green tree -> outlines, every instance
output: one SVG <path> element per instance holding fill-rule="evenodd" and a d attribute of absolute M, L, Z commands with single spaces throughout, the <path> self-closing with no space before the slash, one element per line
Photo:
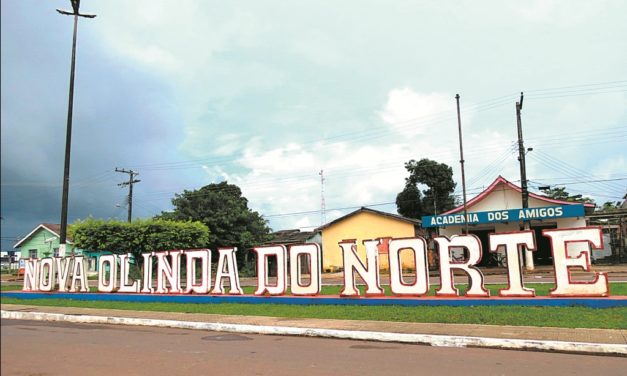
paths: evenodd
<path fill-rule="evenodd" d="M 453 180 L 453 172 L 451 167 L 446 164 L 427 159 L 422 159 L 419 161 L 411 160 L 405 163 L 405 167 L 410 174 L 406 181 L 404 190 L 397 195 L 397 208 L 400 214 L 407 215 L 402 213 L 413 213 L 412 218 L 418 218 L 423 215 L 431 215 L 444 212 L 455 207 L 456 201 L 453 194 L 456 184 Z M 422 190 L 423 197 L 420 197 L 420 192 L 419 185 L 427 186 L 427 189 Z M 420 201 L 420 208 L 414 203 Z M 403 200 L 398 200 L 400 196 Z"/>
<path fill-rule="evenodd" d="M 271 239 L 270 230 L 265 219 L 257 212 L 248 208 L 248 200 L 243 196 L 239 187 L 225 182 L 216 184 L 211 184 L 196 190 L 186 190 L 180 194 L 176 194 L 172 201 L 174 208 L 173 212 L 162 212 L 157 218 L 180 220 L 192 220 L 199 221 L 206 225 L 210 230 L 208 245 L 213 251 L 221 247 L 238 247 L 237 255 L 240 267 L 247 264 L 252 247 Z"/>
<path fill-rule="evenodd" d="M 79 248 L 90 251 L 108 251 L 118 254 L 131 253 L 139 265 L 143 261 L 141 253 L 178 249 L 185 249 L 202 248 L 208 246 L 209 232 L 208 228 L 202 223 L 188 221 L 184 222 L 159 219 L 137 220 L 130 223 L 116 220 L 102 220 L 89 218 L 70 225 L 69 234 L 75 245 Z"/>
<path fill-rule="evenodd" d="M 594 200 L 588 197 L 584 197 L 580 194 L 576 195 L 572 195 L 566 191 L 566 187 L 555 187 L 544 190 L 546 196 L 557 200 L 575 202 L 586 203 L 590 203 L 594 204 L 595 202 Z"/>
<path fill-rule="evenodd" d="M 614 202 L 608 201 L 604 203 L 600 209 L 599 207 L 599 211 L 609 211 L 620 208 L 621 201 Z"/>
<path fill-rule="evenodd" d="M 423 214 L 422 199 L 422 195 L 416 184 L 412 184 L 406 183 L 406 184 L 403 190 L 397 194 L 396 200 L 397 210 L 399 214 L 409 218 L 421 218 Z"/>

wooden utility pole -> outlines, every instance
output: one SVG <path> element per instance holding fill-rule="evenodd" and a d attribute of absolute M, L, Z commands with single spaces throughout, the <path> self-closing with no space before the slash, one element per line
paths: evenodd
<path fill-rule="evenodd" d="M 119 183 L 118 186 L 129 186 L 128 203 L 128 222 L 130 223 L 132 220 L 132 208 L 133 188 L 133 184 L 142 181 L 134 178 L 136 176 L 140 174 L 131 170 L 120 169 L 116 168 L 115 170 L 116 172 L 125 173 L 129 175 L 129 179 L 127 182 Z"/>
<path fill-rule="evenodd" d="M 521 91 L 520 101 L 516 103 L 517 130 L 518 134 L 519 157 L 518 158 L 520 166 L 522 203 L 522 209 L 524 210 L 528 208 L 528 197 L 529 197 L 526 173 L 526 168 L 525 155 L 526 151 L 524 147 L 523 136 L 522 131 L 521 112 L 523 104 L 523 94 Z M 530 271 L 534 269 L 533 253 L 527 249 L 525 252 L 525 261 L 526 269 Z M 524 230 L 530 230 L 530 225 L 528 220 L 524 220 Z"/>

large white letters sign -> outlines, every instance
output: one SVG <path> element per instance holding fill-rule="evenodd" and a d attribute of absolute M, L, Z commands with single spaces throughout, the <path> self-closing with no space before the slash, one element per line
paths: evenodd
<path fill-rule="evenodd" d="M 211 251 L 207 249 L 179 250 L 146 253 L 136 260 L 129 254 L 109 254 L 99 256 L 97 291 L 103 293 L 243 295 L 238 273 L 236 248 L 219 248 L 217 252 L 217 267 L 212 269 Z M 384 295 L 380 277 L 379 262 L 380 247 L 388 246 L 390 291 L 394 296 L 425 297 L 429 292 L 429 271 L 426 242 L 423 237 L 401 238 L 382 238 L 362 240 L 366 257 L 359 256 L 356 239 L 339 241 L 337 250 L 341 252 L 344 265 L 344 286 L 339 295 L 345 297 L 359 297 L 362 293 L 356 286 L 358 276 L 364 283 L 366 297 Z M 321 290 L 322 278 L 321 274 L 322 254 L 319 244 L 295 244 L 287 248 L 283 245 L 262 246 L 253 248 L 257 255 L 257 286 L 253 295 L 284 295 L 289 292 L 297 296 L 318 295 Z M 609 295 L 609 283 L 606 273 L 594 273 L 580 281 L 573 280 L 571 272 L 574 268 L 590 272 L 590 251 L 603 248 L 601 229 L 596 227 L 544 230 L 543 235 L 550 239 L 553 257 L 556 285 L 549 293 L 550 297 L 604 297 Z M 483 275 L 477 266 L 484 254 L 481 243 L 475 235 L 457 235 L 450 238 L 436 236 L 440 259 L 440 286 L 435 295 L 443 297 L 460 295 L 455 285 L 455 270 L 463 272 L 469 285 L 465 295 L 469 297 L 489 297 L 489 291 L 485 289 Z M 62 292 L 89 292 L 85 260 L 81 255 L 63 258 L 30 259 L 25 261 L 23 291 Z M 489 252 L 505 251 L 507 265 L 508 287 L 498 291 L 501 297 L 535 297 L 535 291 L 524 286 L 519 255 L 526 250 L 536 251 L 536 241 L 531 230 L 507 233 L 489 234 Z M 416 273 L 412 281 L 402 270 L 401 252 L 411 253 Z M 131 279 L 132 264 L 141 264 L 140 279 Z M 461 260 L 452 260 L 451 249 L 463 249 L 465 257 Z M 270 277 L 270 264 L 277 273 Z M 212 287 L 212 270 L 215 270 L 214 282 Z"/>

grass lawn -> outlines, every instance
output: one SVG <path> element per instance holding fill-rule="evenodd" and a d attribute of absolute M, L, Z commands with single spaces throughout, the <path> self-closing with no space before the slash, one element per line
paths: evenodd
<path fill-rule="evenodd" d="M 258 305 L 254 304 L 234 304 L 230 303 L 212 304 L 146 303 L 91 301 L 79 301 L 68 299 L 46 299 L 26 300 L 3 297 L 2 304 L 23 304 L 45 306 L 66 306 L 92 308 L 151 311 L 199 313 L 234 315 L 269 316 L 275 317 L 369 320 L 401 322 L 452 323 L 552 327 L 586 328 L 627 329 L 627 307 L 600 309 L 581 307 L 532 307 L 510 306 L 474 307 L 412 307 L 390 306 L 304 306 L 273 304 Z M 610 290 L 612 295 L 627 295 L 627 283 L 611 283 Z M 547 295 L 552 284 L 536 284 L 525 285 L 535 289 L 538 296 Z M 339 286 L 323 286 L 322 295 L 337 295 L 342 288 Z M 495 297 L 498 293 L 498 289 L 507 287 L 503 285 L 485 285 Z M 19 290 L 20 286 L 3 286 L 2 291 Z M 250 294 L 254 291 L 254 287 L 245 287 L 245 293 Z M 432 286 L 431 295 L 438 286 Z M 459 285 L 459 289 L 463 291 L 465 286 Z M 387 287 L 386 294 L 390 294 Z"/>
<path fill-rule="evenodd" d="M 627 329 L 627 308 L 619 308 L 597 309 L 581 307 L 532 307 L 510 306 L 476 307 L 412 307 L 390 306 L 304 306 L 273 304 L 260 305 L 252 304 L 233 304 L 229 303 L 215 304 L 144 303 L 89 301 L 79 301 L 67 299 L 50 299 L 24 300 L 12 298 L 2 298 L 2 304 L 23 304 L 43 306 L 66 306 L 90 308 L 170 312 L 203 313 L 233 315 L 268 316 L 275 317 L 368 320 L 404 322 L 450 323 L 531 326 L 551 327 L 586 328 Z"/>
<path fill-rule="evenodd" d="M 19 291 L 22 289 L 22 285 L 10 284 L 3 284 L 1 285 L 0 286 L 0 291 Z"/>

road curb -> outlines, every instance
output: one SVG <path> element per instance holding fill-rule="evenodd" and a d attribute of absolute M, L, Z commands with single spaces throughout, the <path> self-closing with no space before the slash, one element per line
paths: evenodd
<path fill-rule="evenodd" d="M 344 330 L 317 328 L 291 327 L 237 324 L 150 319 L 106 316 L 80 315 L 74 315 L 40 312 L 9 311 L 1 310 L 1 319 L 8 319 L 47 321 L 58 321 L 80 323 L 146 326 L 201 330 L 250 334 L 288 335 L 360 340 L 417 344 L 445 347 L 480 347 L 502 349 L 562 352 L 595 355 L 612 355 L 627 356 L 627 345 L 576 342 L 533 340 L 441 335 L 418 334 Z"/>

